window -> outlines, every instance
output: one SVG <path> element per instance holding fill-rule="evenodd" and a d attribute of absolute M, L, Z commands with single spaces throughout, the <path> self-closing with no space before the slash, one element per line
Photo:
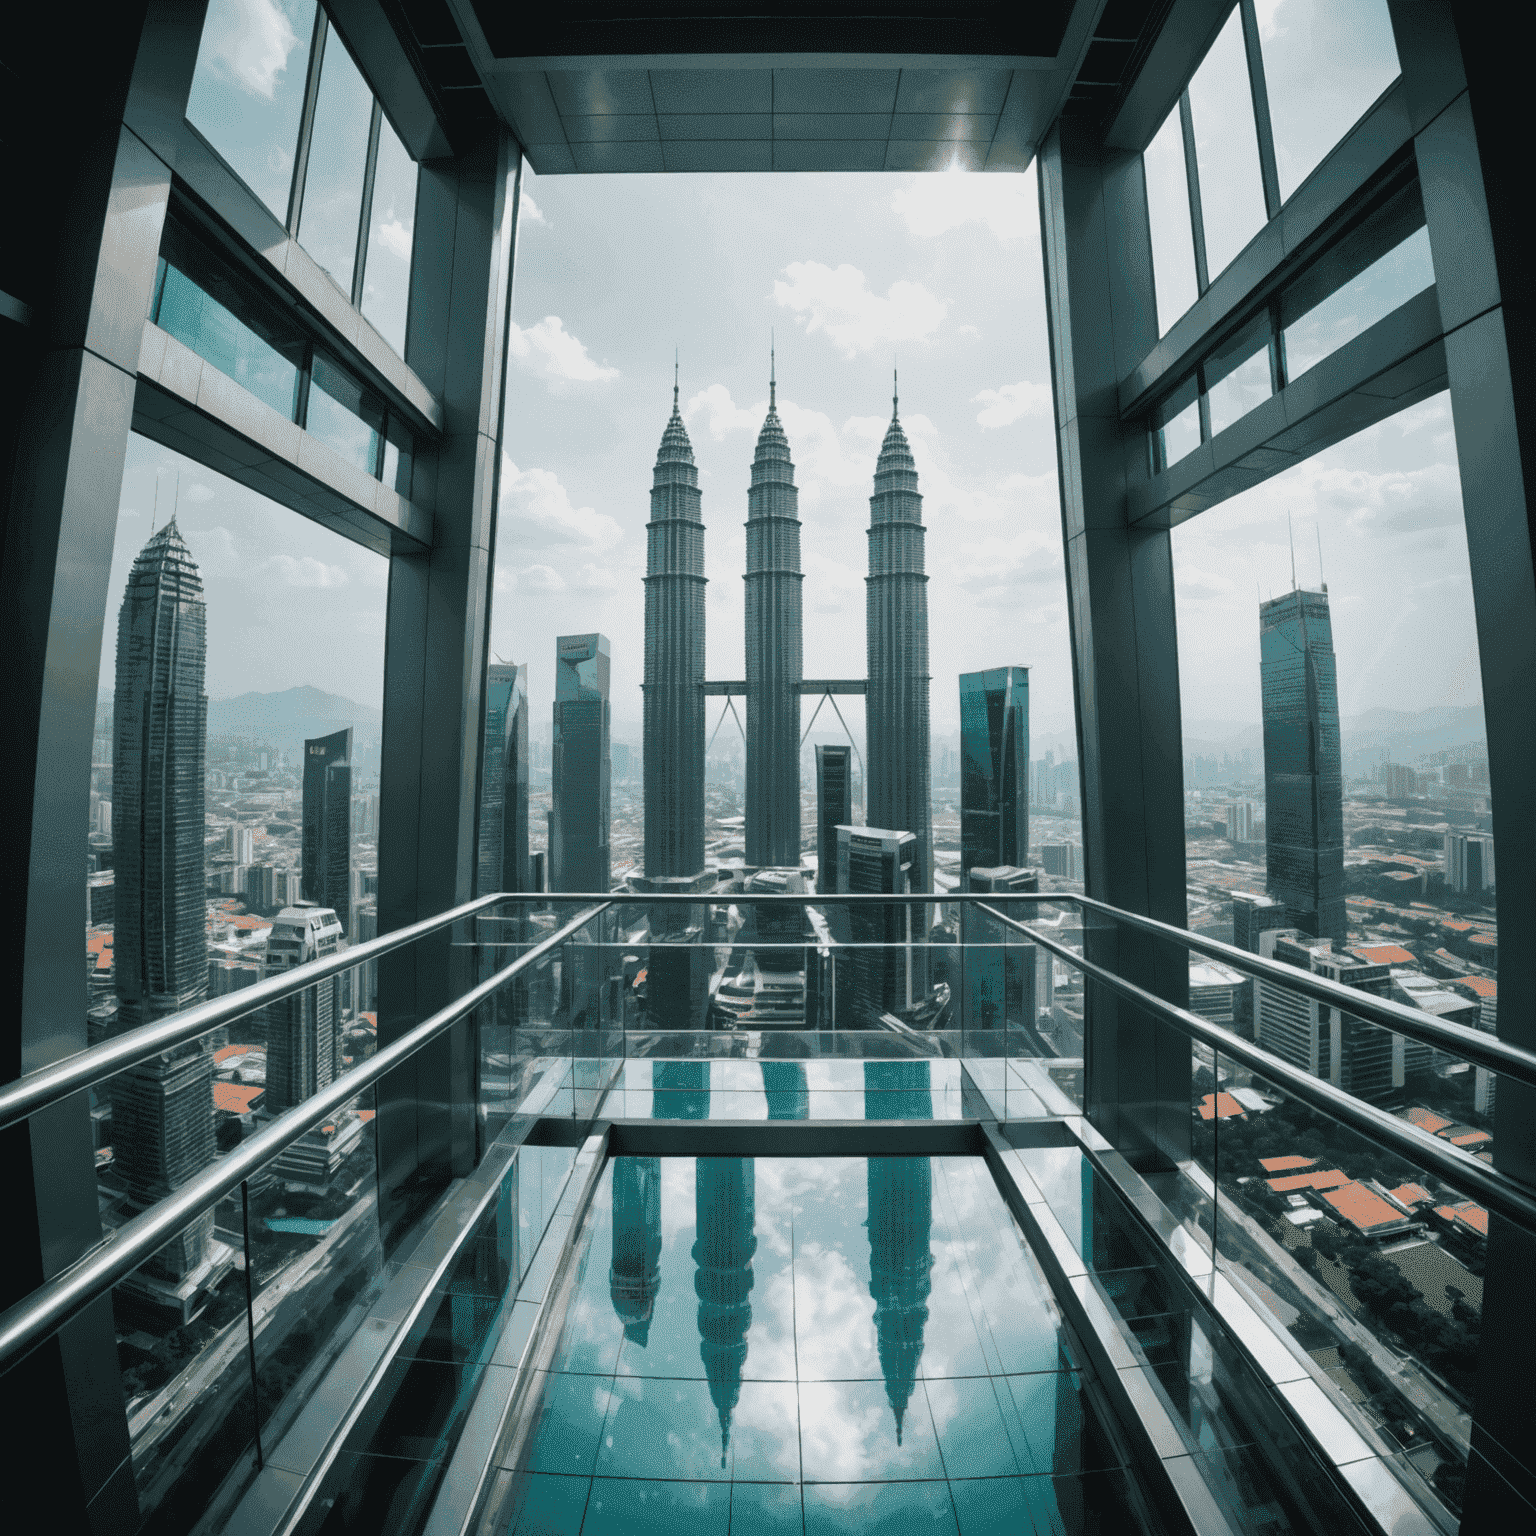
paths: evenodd
<path fill-rule="evenodd" d="M 1222 272 L 1267 221 L 1253 103 L 1243 41 L 1240 10 L 1234 10 L 1187 87 L 1199 173 L 1200 201 L 1208 280 Z"/>
<path fill-rule="evenodd" d="M 1191 378 L 1165 402 L 1157 414 L 1158 425 L 1154 432 L 1154 472 L 1167 468 L 1178 462 L 1200 445 L 1201 429 L 1198 395 L 1195 378 Z"/>
<path fill-rule="evenodd" d="M 1176 320 L 1194 303 L 1198 293 L 1183 135 L 1179 110 L 1175 107 L 1144 153 L 1144 162 L 1159 333 L 1166 334 Z"/>
<path fill-rule="evenodd" d="M 330 446 L 358 468 L 376 477 L 380 474 L 379 449 L 383 439 L 385 414 L 383 406 L 323 353 L 316 353 L 314 360 L 305 429 Z"/>
<path fill-rule="evenodd" d="M 1277 4 L 1259 7 L 1259 28 L 1281 198 L 1288 198 L 1400 73 L 1386 0 L 1353 0 L 1346 6 L 1323 0 L 1280 0 Z"/>
<path fill-rule="evenodd" d="M 1270 397 L 1272 383 L 1270 330 L 1267 314 L 1254 321 L 1217 349 L 1206 360 L 1204 369 L 1212 437 Z"/>
<path fill-rule="evenodd" d="M 417 169 L 340 37 L 311 0 L 211 0 L 187 108 L 187 118 L 325 270 L 397 353 L 403 356 L 413 241 Z"/>
<path fill-rule="evenodd" d="M 281 222 L 287 218 L 316 17 L 315 0 L 210 0 L 188 104 L 186 117 Z"/>

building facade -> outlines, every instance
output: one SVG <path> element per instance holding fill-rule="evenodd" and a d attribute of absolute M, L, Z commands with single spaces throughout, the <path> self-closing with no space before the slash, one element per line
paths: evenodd
<path fill-rule="evenodd" d="M 877 461 L 868 532 L 869 573 L 866 582 L 867 695 L 866 712 L 868 770 L 867 819 L 874 826 L 910 831 L 914 837 L 913 890 L 932 890 L 928 620 L 922 499 L 912 453 L 899 419 L 898 399 L 893 393 L 893 414 Z"/>
<path fill-rule="evenodd" d="M 815 747 L 818 863 L 816 885 L 819 894 L 837 891 L 837 830 L 840 825 L 852 824 L 852 747 L 845 744 L 822 744 Z"/>
<path fill-rule="evenodd" d="M 798 495 L 788 441 L 776 409 L 776 376 L 771 368 L 769 408 L 757 441 L 747 502 L 745 592 L 746 744 L 745 857 L 748 867 L 798 867 L 800 851 L 799 749 L 800 745 L 800 685 L 803 677 L 802 584 Z"/>
<path fill-rule="evenodd" d="M 525 891 L 529 889 L 529 707 L 527 665 L 492 663 L 487 670 L 487 680 L 477 873 L 477 890 L 480 895 L 496 891 Z"/>
<path fill-rule="evenodd" d="M 610 888 L 610 686 L 611 646 L 606 636 L 597 633 L 557 638 L 556 695 L 553 708 L 552 791 L 549 832 L 550 886 L 552 891 L 601 893 Z"/>
<path fill-rule="evenodd" d="M 1348 937 L 1343 885 L 1343 800 L 1336 671 L 1328 593 L 1296 590 L 1260 605 L 1261 685 L 1265 765 L 1267 892 L 1286 906 L 1290 925 L 1323 940 L 1345 943 Z"/>
<path fill-rule="evenodd" d="M 848 995 L 851 1006 L 845 1015 L 843 994 L 838 999 L 839 1024 L 869 1025 L 875 1016 L 910 1009 L 924 994 L 919 960 L 914 954 L 912 939 L 919 933 L 921 907 L 905 904 L 885 906 L 861 905 L 848 908 L 847 932 L 855 945 L 876 946 L 853 950 Z M 841 826 L 837 828 L 837 892 L 841 894 L 904 894 L 916 890 L 917 837 L 905 829 Z"/>
<path fill-rule="evenodd" d="M 974 867 L 1023 867 L 1029 863 L 1029 797 L 1028 668 L 1004 667 L 959 676 L 961 735 L 961 876 Z"/>
<path fill-rule="evenodd" d="M 344 933 L 350 925 L 351 882 L 352 727 L 322 737 L 305 740 L 302 819 L 302 899 L 334 910 Z"/>
<path fill-rule="evenodd" d="M 265 1111 L 274 1116 L 297 1105 L 333 1082 L 341 1068 L 340 1021 L 337 997 L 339 978 L 332 978 L 264 1008 L 267 1057 Z M 346 935 L 337 914 L 332 908 L 307 905 L 286 908 L 277 915 L 267 942 L 264 977 L 276 976 L 301 964 L 335 953 Z"/>

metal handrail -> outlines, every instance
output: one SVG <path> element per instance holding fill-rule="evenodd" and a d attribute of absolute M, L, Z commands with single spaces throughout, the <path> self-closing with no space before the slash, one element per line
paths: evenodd
<path fill-rule="evenodd" d="M 0 1088 L 0 1131 L 73 1094 L 272 1003 L 303 990 L 317 982 L 352 969 L 475 914 L 503 899 L 498 893 L 482 897 L 358 945 L 298 966 L 231 994 L 201 1003 L 130 1031 L 25 1074 Z"/>
<path fill-rule="evenodd" d="M 1231 1031 L 1171 1003 L 989 906 L 982 908 L 988 915 L 1016 930 L 1154 1016 L 1238 1062 L 1302 1102 L 1439 1176 L 1447 1183 L 1478 1199 L 1486 1207 L 1536 1236 L 1536 1192 L 1470 1154 L 1285 1061 Z"/>
<path fill-rule="evenodd" d="M 191 1221 L 310 1130 L 482 1004 L 498 990 L 605 910 L 606 903 L 592 907 L 536 944 L 505 967 L 298 1106 L 286 1112 L 201 1173 L 127 1223 L 55 1277 L 0 1314 L 0 1370 L 7 1369 L 151 1257 Z"/>

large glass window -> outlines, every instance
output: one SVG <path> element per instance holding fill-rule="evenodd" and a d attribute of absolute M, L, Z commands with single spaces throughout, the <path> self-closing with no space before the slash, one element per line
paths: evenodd
<path fill-rule="evenodd" d="M 210 0 L 187 109 L 188 119 L 281 221 L 287 218 L 316 12 L 315 0 Z"/>
<path fill-rule="evenodd" d="M 1281 198 L 1288 198 L 1400 72 L 1386 0 L 1353 0 L 1345 6 L 1326 0 L 1282 0 L 1258 7 L 1260 35 Z"/>
<path fill-rule="evenodd" d="M 314 359 L 305 428 L 367 474 L 378 476 L 380 472 L 379 450 L 384 431 L 384 408 L 346 373 L 322 354 L 317 353 Z"/>
<path fill-rule="evenodd" d="M 1159 333 L 1164 335 L 1198 297 L 1187 173 L 1179 109 L 1173 109 L 1144 153 L 1144 162 Z"/>
<path fill-rule="evenodd" d="M 1264 226 L 1266 214 L 1252 96 L 1238 7 L 1232 13 L 1191 80 L 1188 90 L 1195 139 L 1208 276 L 1214 279 Z"/>
<path fill-rule="evenodd" d="M 398 354 L 404 356 L 418 170 L 389 121 L 381 118 L 371 207 L 361 309 L 363 313 Z"/>
<path fill-rule="evenodd" d="M 304 185 L 298 236 L 301 243 L 346 293 L 352 292 L 373 116 L 373 98 L 361 74 L 341 40 L 331 31 L 326 40 Z"/>
<path fill-rule="evenodd" d="M 1259 317 L 1214 351 L 1203 366 L 1210 414 L 1210 430 L 1213 436 L 1236 421 L 1270 396 L 1272 381 L 1269 316 L 1265 314 Z"/>

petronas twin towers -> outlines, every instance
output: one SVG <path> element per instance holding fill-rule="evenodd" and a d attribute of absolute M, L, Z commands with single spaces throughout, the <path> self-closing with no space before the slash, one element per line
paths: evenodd
<path fill-rule="evenodd" d="M 868 823 L 914 834 L 919 845 L 913 885 L 931 890 L 932 864 L 929 791 L 928 634 L 922 505 L 913 455 L 900 423 L 897 398 L 878 461 L 870 504 L 866 681 L 804 678 L 800 522 L 791 448 L 776 406 L 776 376 L 770 369 L 770 402 L 752 462 L 746 529 L 745 682 L 706 682 L 702 514 L 698 476 L 675 385 L 673 411 L 663 434 L 653 478 L 646 578 L 644 724 L 646 882 L 693 881 L 703 873 L 705 694 L 745 696 L 747 744 L 745 858 L 749 867 L 796 868 L 800 863 L 800 698 L 804 694 L 864 693 L 868 747 Z"/>

